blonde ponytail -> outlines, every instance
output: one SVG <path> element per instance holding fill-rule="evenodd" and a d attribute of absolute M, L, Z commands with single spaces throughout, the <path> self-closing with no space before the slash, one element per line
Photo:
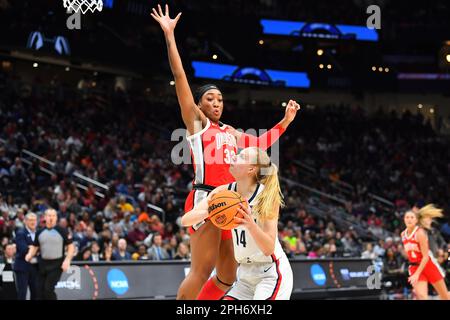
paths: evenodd
<path fill-rule="evenodd" d="M 432 219 L 439 218 L 443 217 L 442 209 L 437 208 L 432 204 L 428 204 L 420 209 L 417 214 L 418 219 L 418 223 L 422 226 L 422 220 L 425 218 L 430 218 Z"/>
<path fill-rule="evenodd" d="M 272 163 L 266 152 L 258 148 L 253 148 L 256 149 L 257 155 L 256 163 L 258 168 L 256 175 L 257 182 L 264 185 L 264 190 L 256 197 L 256 204 L 253 208 L 253 211 L 257 213 L 257 216 L 260 221 L 269 220 L 278 218 L 278 211 L 274 212 L 274 208 L 284 207 L 283 195 L 282 194 L 278 177 L 278 169 L 276 165 Z"/>

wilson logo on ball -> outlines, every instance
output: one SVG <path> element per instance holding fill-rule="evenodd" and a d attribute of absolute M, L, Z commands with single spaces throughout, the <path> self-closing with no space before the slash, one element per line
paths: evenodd
<path fill-rule="evenodd" d="M 222 207 L 226 205 L 226 202 L 219 202 L 221 203 L 213 204 L 210 206 L 209 205 L 208 212 L 210 212 L 218 208 Z"/>
<path fill-rule="evenodd" d="M 223 215 L 220 215 L 214 218 L 216 223 L 219 225 L 221 225 L 225 223 L 227 219 L 226 215 L 222 214 Z"/>

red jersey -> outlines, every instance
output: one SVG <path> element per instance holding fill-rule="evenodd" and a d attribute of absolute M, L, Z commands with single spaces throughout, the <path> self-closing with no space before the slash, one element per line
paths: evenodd
<path fill-rule="evenodd" d="M 187 137 L 190 147 L 192 161 L 195 175 L 193 183 L 207 185 L 215 187 L 233 182 L 234 178 L 229 171 L 230 164 L 232 159 L 237 153 L 237 145 L 236 138 L 227 131 L 227 125 L 213 123 L 207 118 L 206 126 L 200 131 L 192 135 Z"/>
<path fill-rule="evenodd" d="M 423 256 L 422 255 L 420 245 L 417 239 L 417 233 L 420 227 L 416 226 L 409 236 L 406 229 L 401 234 L 402 240 L 406 254 L 407 254 L 409 262 L 415 264 L 420 264 L 421 261 Z"/>
<path fill-rule="evenodd" d="M 420 249 L 420 245 L 417 238 L 417 233 L 420 229 L 417 225 L 409 236 L 407 233 L 407 230 L 403 231 L 401 235 L 403 244 L 409 260 L 410 264 L 408 268 L 409 276 L 410 276 L 416 273 L 422 260 L 423 256 Z M 433 254 L 430 249 L 428 253 L 429 258 L 422 271 L 419 276 L 419 281 L 425 281 L 433 284 L 438 281 L 443 280 L 445 276 L 445 272 L 440 266 L 436 259 L 434 258 Z"/>

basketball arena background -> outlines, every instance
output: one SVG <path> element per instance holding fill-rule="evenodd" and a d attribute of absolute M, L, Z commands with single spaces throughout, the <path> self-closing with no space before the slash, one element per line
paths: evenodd
<path fill-rule="evenodd" d="M 400 239 L 403 213 L 414 205 L 436 204 L 446 215 L 433 227 L 440 246 L 436 259 L 447 271 L 450 242 L 450 25 L 448 1 L 413 2 L 400 0 L 368 1 L 234 0 L 168 1 L 172 13 L 184 12 L 176 29 L 177 42 L 192 89 L 210 81 L 219 84 L 225 98 L 223 121 L 239 128 L 270 128 L 282 118 L 287 101 L 295 98 L 303 107 L 279 142 L 279 167 L 287 207 L 280 212 L 279 237 L 294 269 L 293 299 L 412 299 L 411 287 L 407 282 L 407 264 Z M 70 271 L 63 274 L 56 290 L 59 299 L 174 299 L 179 285 L 189 269 L 189 236 L 179 223 L 193 174 L 190 164 L 173 164 L 170 153 L 179 141 L 172 141 L 172 131 L 183 127 L 167 57 L 166 48 L 160 27 L 149 15 L 157 0 L 105 0 L 101 10 L 67 13 L 62 1 L 0 0 L 0 280 L 2 299 L 15 299 L 16 291 L 10 265 L 15 253 L 15 233 L 24 226 L 24 216 L 29 212 L 37 213 L 42 227 L 42 212 L 49 207 L 57 208 L 60 226 L 71 231 L 78 251 Z M 162 261 L 153 261 L 148 253 L 155 233 L 160 233 L 166 256 Z M 125 259 L 117 253 L 119 239 L 127 239 Z"/>

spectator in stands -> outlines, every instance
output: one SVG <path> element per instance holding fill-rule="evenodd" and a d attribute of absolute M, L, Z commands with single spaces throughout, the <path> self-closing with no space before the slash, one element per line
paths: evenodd
<path fill-rule="evenodd" d="M 295 257 L 295 256 L 291 249 L 290 243 L 288 241 L 281 239 L 280 238 L 280 242 L 284 252 L 285 252 L 287 257 L 290 259 Z"/>
<path fill-rule="evenodd" d="M 344 248 L 344 252 L 350 256 L 354 256 L 358 255 L 359 250 L 359 246 L 357 242 L 355 241 L 354 234 L 354 233 L 350 230 L 346 232 L 344 238 L 343 236 L 342 241 Z"/>
<path fill-rule="evenodd" d="M 109 262 L 113 260 L 112 256 L 113 254 L 113 248 L 111 243 L 107 243 L 104 247 L 104 250 L 102 256 L 102 260 L 105 261 Z"/>
<path fill-rule="evenodd" d="M 335 241 L 336 247 L 338 252 L 343 252 L 344 248 L 344 246 L 342 242 L 342 233 L 339 231 L 336 232 Z"/>
<path fill-rule="evenodd" d="M 98 237 L 93 227 L 91 226 L 87 226 L 84 236 L 81 242 L 80 243 L 80 248 L 82 249 L 88 246 L 90 246 L 93 241 L 97 241 Z"/>
<path fill-rule="evenodd" d="M 18 208 L 16 215 L 14 219 L 14 222 L 16 229 L 24 228 L 25 224 L 25 217 L 26 211 L 24 208 L 20 208 L 19 210 Z"/>
<path fill-rule="evenodd" d="M 127 236 L 128 243 L 134 247 L 136 249 L 142 244 L 146 237 L 146 235 L 144 231 L 145 229 L 145 222 L 141 223 L 137 220 L 133 222 L 133 226 L 132 230 L 130 230 Z"/>
<path fill-rule="evenodd" d="M 125 233 L 123 228 L 123 224 L 122 224 L 118 213 L 113 213 L 112 216 L 112 220 L 110 224 L 109 223 L 109 227 L 112 233 L 116 233 L 121 237 L 125 237 Z"/>
<path fill-rule="evenodd" d="M 136 220 L 135 217 L 137 216 L 128 211 L 125 211 L 123 215 L 123 219 L 120 222 L 124 234 L 128 234 L 133 228 L 133 225 Z"/>
<path fill-rule="evenodd" d="M 365 251 L 362 253 L 361 258 L 364 259 L 369 259 L 374 260 L 378 258 L 378 256 L 374 251 L 372 243 L 368 243 L 367 242 Z"/>
<path fill-rule="evenodd" d="M 310 229 L 314 229 L 315 225 L 315 221 L 313 217 L 309 214 L 308 213 L 303 222 L 303 226 L 305 230 Z"/>
<path fill-rule="evenodd" d="M 336 232 L 336 229 L 334 224 L 331 220 L 327 225 L 326 229 L 325 230 L 325 235 L 331 238 L 335 236 Z"/>
<path fill-rule="evenodd" d="M 337 253 L 338 255 L 338 250 L 336 244 L 336 240 L 334 238 L 330 238 L 327 243 L 326 245 L 328 245 L 327 256 L 330 257 L 336 257 Z"/>
<path fill-rule="evenodd" d="M 78 253 L 75 259 L 75 260 L 80 261 L 91 261 L 92 259 L 91 255 L 92 253 L 91 248 L 90 246 L 86 246 L 80 251 Z"/>
<path fill-rule="evenodd" d="M 108 202 L 108 203 L 104 209 L 104 211 L 103 211 L 105 219 L 111 220 L 113 217 L 113 215 L 117 213 L 118 206 L 117 205 L 116 200 L 115 198 L 111 198 Z"/>
<path fill-rule="evenodd" d="M 169 239 L 168 239 L 167 243 L 164 247 L 166 250 L 169 256 L 169 259 L 173 259 L 177 252 L 178 246 L 179 248 L 178 242 L 175 236 L 173 236 Z M 163 241 L 164 243 L 164 240 Z"/>
<path fill-rule="evenodd" d="M 394 239 L 391 237 L 387 237 L 385 241 L 384 248 L 386 250 L 390 249 L 391 248 L 395 247 Z"/>
<path fill-rule="evenodd" d="M 295 230 L 297 239 L 296 249 L 294 253 L 296 255 L 306 255 L 307 253 L 306 245 L 305 244 L 303 240 L 303 236 L 301 231 L 299 227 L 297 227 L 296 232 Z"/>
<path fill-rule="evenodd" d="M 67 221 L 67 222 L 69 226 L 70 230 L 72 230 L 73 233 L 78 222 L 77 218 L 77 214 L 76 216 L 75 212 L 71 212 L 70 214 L 69 212 L 69 217 Z"/>
<path fill-rule="evenodd" d="M 122 215 L 126 212 L 133 213 L 134 213 L 134 208 L 131 203 L 127 202 L 125 196 L 120 196 L 119 201 L 118 207 L 120 208 Z"/>
<path fill-rule="evenodd" d="M 134 260 L 148 260 L 150 259 L 149 256 L 147 252 L 147 248 L 144 244 L 140 244 L 142 245 L 139 245 L 137 252 L 133 253 L 132 258 Z"/>
<path fill-rule="evenodd" d="M 184 243 L 182 242 L 178 244 L 177 252 L 173 258 L 175 260 L 181 260 L 186 261 L 190 260 L 190 255 L 188 246 Z"/>
<path fill-rule="evenodd" d="M 129 252 L 127 250 L 127 241 L 124 239 L 122 238 L 118 240 L 118 246 L 116 250 L 112 253 L 112 260 L 119 261 L 127 260 L 131 260 L 131 256 Z"/>
<path fill-rule="evenodd" d="M 105 245 L 111 243 L 112 239 L 112 234 L 107 224 L 106 224 L 104 229 L 100 234 L 97 242 L 98 242 L 101 251 L 104 250 Z"/>
<path fill-rule="evenodd" d="M 163 238 L 163 242 L 164 241 L 171 239 L 174 235 L 174 231 L 173 224 L 167 221 L 164 227 L 164 233 L 162 234 Z"/>
<path fill-rule="evenodd" d="M 68 222 L 66 218 L 60 218 L 59 221 L 59 223 L 58 223 L 61 228 L 63 229 L 67 229 L 68 227 Z"/>
<path fill-rule="evenodd" d="M 187 231 L 186 232 L 186 228 L 182 227 L 181 229 L 180 227 L 178 234 L 177 233 L 178 242 L 182 242 L 189 243 L 190 239 L 190 237 Z"/>
<path fill-rule="evenodd" d="M 97 211 L 96 217 L 94 223 L 94 229 L 95 233 L 100 234 L 98 233 L 102 232 L 105 221 L 105 220 L 103 217 L 103 212 L 99 211 L 98 213 Z"/>
<path fill-rule="evenodd" d="M 0 299 L 15 300 L 17 297 L 17 293 L 15 283 L 15 276 L 13 272 L 13 268 L 15 260 L 16 250 L 16 245 L 12 243 L 9 243 L 4 246 L 3 252 L 3 256 L 0 254 L 0 264 L 3 264 L 2 269 L 2 274 L 0 278 Z"/>
<path fill-rule="evenodd" d="M 385 243 L 383 239 L 379 239 L 381 240 L 378 240 L 377 244 L 375 244 L 374 249 L 374 253 L 379 257 L 384 257 L 385 253 L 385 248 L 384 250 Z"/>
<path fill-rule="evenodd" d="M 73 233 L 73 240 L 77 247 L 80 248 L 83 241 L 84 244 L 85 243 L 85 239 L 84 241 L 85 235 L 86 224 L 82 221 L 75 223 L 75 227 Z"/>
<path fill-rule="evenodd" d="M 163 235 L 164 231 L 164 224 L 162 223 L 157 215 L 152 215 L 151 220 L 151 226 L 150 228 L 152 232 L 158 233 L 161 235 Z"/>
<path fill-rule="evenodd" d="M 312 250 L 313 245 L 314 241 L 313 237 L 314 233 L 309 230 L 305 230 L 304 239 L 304 241 L 306 249 L 308 252 Z"/>
<path fill-rule="evenodd" d="M 113 249 L 118 248 L 118 242 L 120 238 L 118 233 L 112 233 L 111 242 Z"/>
<path fill-rule="evenodd" d="M 15 261 L 16 249 L 16 245 L 12 243 L 7 243 L 4 247 L 3 252 L 3 256 L 0 256 L 0 263 L 5 263 L 13 265 Z"/>
<path fill-rule="evenodd" d="M 91 249 L 91 253 L 89 261 L 97 262 L 102 260 L 102 256 L 100 252 L 100 247 L 97 241 L 93 241 L 91 244 L 90 249 Z"/>
<path fill-rule="evenodd" d="M 322 258 L 323 256 L 323 250 L 321 244 L 318 242 L 314 242 L 311 250 L 308 254 L 307 258 L 312 259 Z"/>
<path fill-rule="evenodd" d="M 284 231 L 285 236 L 284 236 L 282 240 L 286 242 L 289 245 L 290 251 L 294 253 L 294 255 L 297 251 L 297 244 L 298 240 L 294 233 L 294 231 L 290 228 L 285 228 Z"/>
<path fill-rule="evenodd" d="M 162 246 L 162 238 L 161 234 L 157 233 L 153 236 L 152 241 L 152 245 L 148 250 L 148 254 L 150 259 L 153 260 L 166 260 L 170 258 L 168 253 L 167 252 Z"/>

